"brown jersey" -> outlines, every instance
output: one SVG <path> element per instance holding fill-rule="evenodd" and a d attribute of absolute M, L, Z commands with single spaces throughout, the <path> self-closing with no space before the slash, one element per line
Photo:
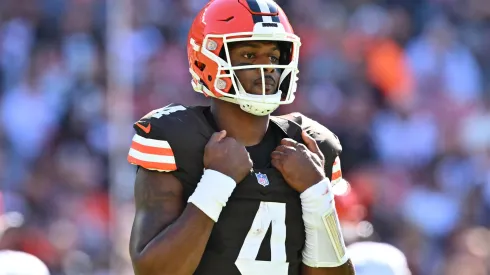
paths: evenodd
<path fill-rule="evenodd" d="M 341 180 L 340 164 L 338 158 L 341 151 L 341 146 L 336 136 L 326 128 L 314 121 L 298 113 L 283 116 L 272 116 L 269 128 L 261 143 L 247 148 L 254 163 L 253 171 L 239 183 L 228 201 L 213 229 L 203 256 L 195 274 L 232 275 L 272 274 L 300 274 L 301 258 L 305 237 L 299 194 L 288 185 L 278 170 L 270 165 L 270 154 L 279 144 L 281 139 L 288 137 L 302 143 L 301 131 L 306 130 L 317 142 L 325 157 L 326 174 L 333 182 Z M 204 148 L 212 134 L 218 130 L 212 120 L 209 107 L 187 107 L 180 105 L 170 105 L 148 114 L 134 125 L 136 132 L 128 157 L 128 162 L 147 169 L 171 173 L 180 180 L 184 187 L 185 201 L 193 193 L 203 173 L 203 160 Z"/>

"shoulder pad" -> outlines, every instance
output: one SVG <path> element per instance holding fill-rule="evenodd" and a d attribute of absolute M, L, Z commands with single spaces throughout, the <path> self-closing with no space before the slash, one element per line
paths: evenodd
<path fill-rule="evenodd" d="M 203 136 L 203 141 L 207 142 L 206 133 L 203 134 L 198 122 L 199 119 L 192 107 L 186 107 L 182 105 L 172 104 L 167 106 L 150 112 L 133 125 L 135 132 L 128 155 L 128 161 L 132 164 L 137 165 L 149 170 L 154 170 L 162 172 L 168 172 L 177 170 L 181 166 L 178 161 L 182 161 L 183 156 L 190 157 L 190 155 L 186 155 L 188 151 L 196 149 L 195 146 L 201 146 L 203 142 L 196 142 L 196 140 Z"/>
<path fill-rule="evenodd" d="M 277 117 L 291 121 L 300 126 L 301 130 L 306 131 L 317 143 L 325 158 L 325 172 L 334 185 L 342 180 L 342 175 L 340 167 L 340 159 L 339 157 L 342 151 L 342 147 L 338 138 L 334 133 L 324 126 L 298 112 L 288 114 Z"/>
<path fill-rule="evenodd" d="M 312 137 L 316 140 L 320 148 L 324 154 L 333 155 L 338 155 L 342 152 L 342 147 L 339 140 L 337 136 L 327 128 L 319 123 L 307 117 L 300 113 L 296 112 L 280 116 L 278 117 L 294 122 L 300 126 L 302 130 L 304 130 Z"/>

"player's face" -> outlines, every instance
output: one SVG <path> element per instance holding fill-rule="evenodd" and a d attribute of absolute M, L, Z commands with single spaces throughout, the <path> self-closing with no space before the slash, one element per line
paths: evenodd
<path fill-rule="evenodd" d="M 279 65 L 280 52 L 277 42 L 246 41 L 244 42 L 237 42 L 230 45 L 230 57 L 232 66 L 255 65 Z M 235 73 L 246 92 L 252 94 L 262 94 L 262 84 L 261 69 L 250 69 L 248 70 L 235 70 Z M 277 91 L 280 77 L 280 71 L 272 68 L 264 68 L 265 92 L 267 94 L 273 94 Z"/>

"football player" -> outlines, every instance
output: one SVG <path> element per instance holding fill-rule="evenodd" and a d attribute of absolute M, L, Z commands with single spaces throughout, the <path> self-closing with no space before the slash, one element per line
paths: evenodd
<path fill-rule="evenodd" d="M 130 252 L 135 273 L 141 275 L 167 274 L 252 275 L 323 274 L 334 275 L 355 274 L 352 265 L 347 255 L 335 208 L 332 186 L 341 180 L 340 159 L 341 146 L 336 136 L 323 126 L 298 113 L 281 116 L 269 115 L 281 105 L 293 102 L 298 80 L 298 63 L 300 40 L 294 33 L 283 10 L 272 0 L 215 0 L 208 3 L 195 18 L 189 33 L 187 50 L 193 89 L 210 98 L 210 106 L 186 106 L 174 104 L 151 112 L 134 124 L 135 133 L 127 160 L 138 167 L 135 185 L 135 198 L 136 212 L 131 235 Z"/>

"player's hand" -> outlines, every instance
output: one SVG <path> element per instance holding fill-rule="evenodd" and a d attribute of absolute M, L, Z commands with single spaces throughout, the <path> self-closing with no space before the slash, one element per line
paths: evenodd
<path fill-rule="evenodd" d="M 273 166 L 280 171 L 286 181 L 292 188 L 301 193 L 313 185 L 319 182 L 325 178 L 324 165 L 324 157 L 317 145 L 316 141 L 303 130 L 302 136 L 306 146 L 291 139 L 287 138 L 283 139 L 278 147 L 271 154 Z"/>
<path fill-rule="evenodd" d="M 230 137 L 226 137 L 226 131 L 221 131 L 213 134 L 205 147 L 203 163 L 206 169 L 211 169 L 222 173 L 234 179 L 238 183 L 242 181 L 251 171 L 253 163 L 245 147 L 234 139 Z"/>

